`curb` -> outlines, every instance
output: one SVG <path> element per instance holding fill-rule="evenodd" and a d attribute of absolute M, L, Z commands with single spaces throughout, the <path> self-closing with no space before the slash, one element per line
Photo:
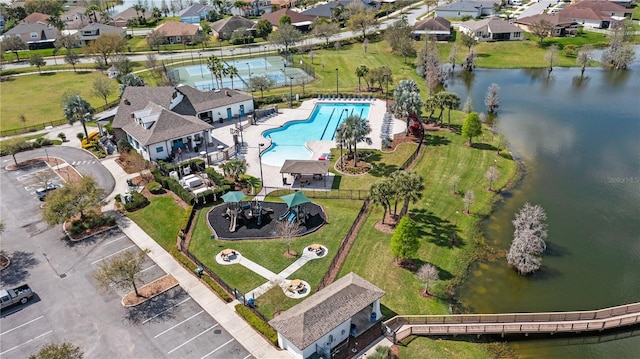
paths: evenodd
<path fill-rule="evenodd" d="M 128 295 L 134 292 L 132 291 L 128 293 L 122 298 L 121 303 L 125 308 L 131 308 L 144 303 L 149 300 L 159 295 L 168 291 L 173 288 L 174 288 L 180 284 L 177 279 L 170 274 L 167 274 L 147 284 L 143 285 L 140 289 L 150 285 L 159 280 L 169 276 L 173 278 L 174 279 L 176 283 L 165 289 L 149 297 L 144 299 L 143 301 L 133 304 L 128 305 L 124 303 L 124 298 Z"/>

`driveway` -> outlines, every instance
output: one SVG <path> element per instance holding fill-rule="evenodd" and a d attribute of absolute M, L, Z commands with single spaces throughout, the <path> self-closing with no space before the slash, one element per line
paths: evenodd
<path fill-rule="evenodd" d="M 522 18 L 539 14 L 543 13 L 543 11 L 553 5 L 557 4 L 559 2 L 556 0 L 543 0 L 536 2 L 532 2 L 532 5 L 526 7 L 518 17 L 518 18 Z"/>

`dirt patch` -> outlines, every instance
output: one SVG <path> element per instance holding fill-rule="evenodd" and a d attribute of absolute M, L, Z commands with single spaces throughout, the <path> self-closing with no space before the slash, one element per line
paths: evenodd
<path fill-rule="evenodd" d="M 384 223 L 382 223 L 382 220 L 375 223 L 375 229 L 381 232 L 386 233 L 393 233 L 397 224 L 398 219 L 391 213 L 387 213 L 384 219 Z"/>
<path fill-rule="evenodd" d="M 138 288 L 138 292 L 141 296 L 136 296 L 135 291 L 130 292 L 124 297 L 122 301 L 123 305 L 128 306 L 134 306 L 143 302 L 179 284 L 178 282 L 174 277 L 170 275 L 166 275 L 150 283 Z"/>
<path fill-rule="evenodd" d="M 289 258 L 296 258 L 297 256 L 297 252 L 292 250 L 288 250 L 290 251 L 285 251 L 283 254 L 284 257 Z"/>
<path fill-rule="evenodd" d="M 0 254 L 0 270 L 4 269 L 9 265 L 10 261 L 8 257 L 3 254 Z"/>

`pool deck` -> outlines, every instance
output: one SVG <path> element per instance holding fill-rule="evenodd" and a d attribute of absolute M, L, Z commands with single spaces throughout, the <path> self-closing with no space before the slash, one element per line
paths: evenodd
<path fill-rule="evenodd" d="M 377 149 L 381 148 L 384 119 L 386 107 L 384 100 L 326 100 L 312 99 L 304 101 L 298 108 L 279 108 L 277 115 L 248 127 L 243 131 L 244 149 L 242 156 L 248 163 L 247 174 L 260 178 L 259 149 L 259 143 L 265 143 L 264 150 L 270 146 L 269 140 L 261 136 L 264 131 L 280 127 L 289 121 L 305 119 L 309 117 L 317 103 L 370 103 L 369 120 L 372 131 L 368 136 L 371 140 L 371 145 L 364 142 L 358 143 L 358 149 L 368 148 Z M 268 187 L 283 187 L 282 177 L 279 166 L 268 165 L 263 163 L 262 168 L 264 179 L 264 185 Z M 310 141 L 306 143 L 307 148 L 313 152 L 311 159 L 317 159 L 325 153 L 329 153 L 331 148 L 337 147 L 335 141 L 321 141 Z M 218 140 L 228 146 L 233 146 L 233 138 L 226 126 L 214 131 L 213 135 Z M 406 122 L 394 118 L 388 131 L 392 138 L 394 134 L 404 132 L 406 128 Z M 331 188 L 332 175 L 326 180 L 315 180 L 304 187 L 314 189 Z M 298 181 L 294 181 L 292 177 L 288 176 L 288 187 L 298 189 L 303 188 Z"/>

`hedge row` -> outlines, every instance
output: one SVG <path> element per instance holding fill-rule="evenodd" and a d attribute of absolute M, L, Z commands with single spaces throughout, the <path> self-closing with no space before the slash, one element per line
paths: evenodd
<path fill-rule="evenodd" d="M 255 329 L 264 335 L 273 345 L 277 346 L 278 342 L 277 331 L 267 323 L 260 317 L 254 313 L 251 309 L 242 304 L 237 304 L 235 307 L 236 312 L 242 317 Z"/>
<path fill-rule="evenodd" d="M 190 205 L 193 203 L 194 195 L 190 192 L 182 187 L 182 185 L 176 180 L 172 178 L 164 176 L 161 170 L 155 169 L 151 171 L 156 182 L 161 183 L 162 187 L 168 189 L 172 191 L 186 203 Z"/>
<path fill-rule="evenodd" d="M 132 191 L 131 195 L 132 197 L 132 201 L 124 204 L 124 207 L 126 211 L 131 212 L 144 207 L 148 205 L 149 201 L 145 196 L 138 192 Z"/>
<path fill-rule="evenodd" d="M 225 290 L 216 282 L 210 277 L 205 274 L 202 278 L 217 295 L 223 300 L 228 303 L 233 300 Z M 192 272 L 195 272 L 197 265 L 193 262 L 175 247 L 171 247 L 170 251 L 169 251 L 171 255 Z"/>

